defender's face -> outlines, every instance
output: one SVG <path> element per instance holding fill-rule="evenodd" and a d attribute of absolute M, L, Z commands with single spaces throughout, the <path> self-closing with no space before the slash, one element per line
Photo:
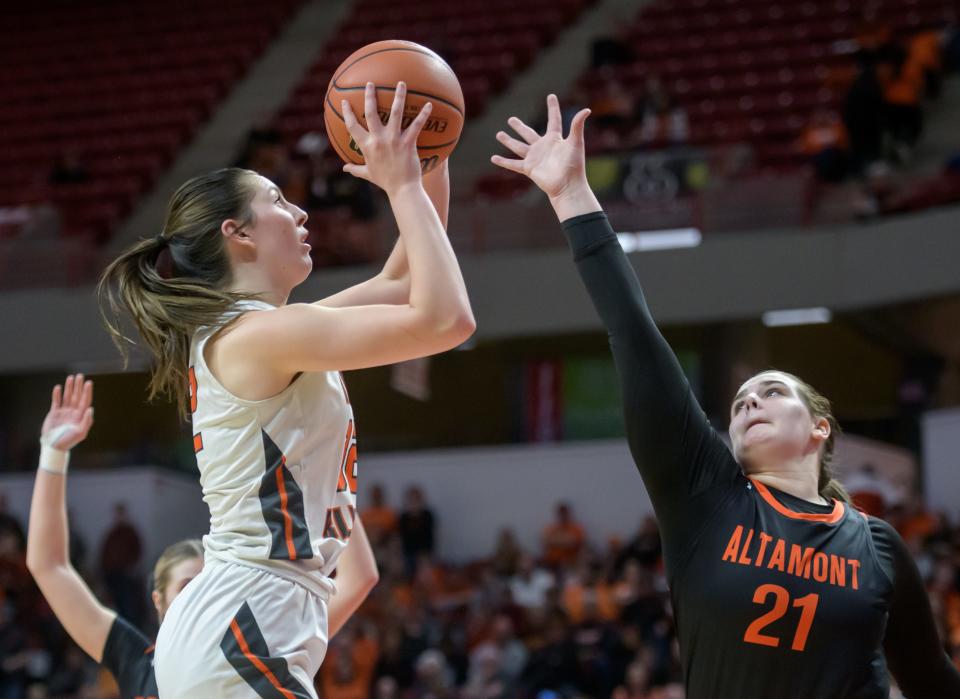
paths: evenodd
<path fill-rule="evenodd" d="M 771 371 L 758 374 L 743 384 L 732 403 L 729 433 L 736 459 L 747 472 L 779 462 L 789 461 L 819 448 L 829 433 L 823 434 L 823 420 L 814 420 L 801 396 L 797 382 L 786 374 Z"/>

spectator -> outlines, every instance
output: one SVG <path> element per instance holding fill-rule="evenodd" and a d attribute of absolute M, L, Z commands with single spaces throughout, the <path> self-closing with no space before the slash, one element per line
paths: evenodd
<path fill-rule="evenodd" d="M 443 653 L 434 649 L 428 649 L 418 657 L 415 664 L 416 680 L 410 695 L 411 699 L 453 699 L 456 695 L 452 674 Z"/>
<path fill-rule="evenodd" d="M 136 570 L 142 553 L 141 537 L 129 519 L 125 505 L 118 502 L 114 507 L 114 522 L 101 544 L 100 563 L 100 573 L 118 614 L 137 626 L 143 625 L 143 600 L 144 592 Z"/>
<path fill-rule="evenodd" d="M 416 571 L 418 558 L 422 554 L 432 557 L 435 545 L 434 524 L 434 517 L 432 511 L 426 506 L 423 494 L 419 487 L 414 486 L 407 489 L 404 508 L 399 518 L 399 531 L 404 555 L 407 578 L 412 578 Z"/>
<path fill-rule="evenodd" d="M 528 651 L 522 642 L 516 637 L 513 621 L 509 615 L 501 613 L 495 616 L 492 623 L 490 638 L 476 646 L 470 656 L 470 675 L 478 674 L 483 675 L 484 671 L 479 667 L 489 660 L 488 656 L 481 655 L 491 648 L 496 654 L 498 672 L 505 685 L 512 686 L 519 678 L 528 659 Z"/>
<path fill-rule="evenodd" d="M 658 76 L 651 76 L 646 80 L 644 99 L 638 103 L 637 110 L 640 124 L 634 135 L 635 139 L 644 144 L 684 144 L 689 138 L 689 121 L 685 110 L 675 104 L 671 95 L 667 92 Z"/>
<path fill-rule="evenodd" d="M 922 101 L 924 90 L 924 69 L 921 64 L 913 60 L 900 49 L 891 62 L 884 64 L 881 73 L 881 81 L 886 108 L 886 120 L 893 143 L 894 153 L 901 163 L 908 161 L 922 131 L 923 125 L 923 116 Z"/>
<path fill-rule="evenodd" d="M 394 510 L 387 504 L 383 485 L 375 482 L 370 489 L 370 504 L 364 508 L 362 515 L 365 528 L 372 545 L 376 547 L 383 545 L 388 537 L 397 531 L 398 523 L 397 516 Z"/>
<path fill-rule="evenodd" d="M 575 562 L 584 546 L 585 536 L 583 527 L 573 519 L 569 504 L 561 502 L 556 507 L 556 520 L 545 528 L 542 537 L 544 549 L 544 560 L 546 564 L 551 566 L 562 565 L 569 565 Z"/>
<path fill-rule="evenodd" d="M 547 594 L 555 587 L 555 579 L 552 573 L 536 566 L 533 558 L 524 553 L 518 561 L 517 572 L 510 580 L 509 587 L 514 604 L 527 610 L 544 610 L 547 603 Z"/>
<path fill-rule="evenodd" d="M 496 574 L 502 577 L 512 577 L 516 571 L 518 562 L 522 552 L 516 540 L 513 530 L 509 528 L 503 528 L 498 537 L 495 550 L 491 561 Z"/>
<path fill-rule="evenodd" d="M 799 141 L 799 149 L 810 159 L 817 177 L 822 182 L 834 183 L 842 181 L 848 173 L 850 153 L 847 131 L 839 115 L 831 110 L 820 109 L 816 111 L 810 121 L 801 134 Z"/>

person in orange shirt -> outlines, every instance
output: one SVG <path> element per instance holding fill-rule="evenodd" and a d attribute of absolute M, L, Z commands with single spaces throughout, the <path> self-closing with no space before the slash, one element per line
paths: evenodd
<path fill-rule="evenodd" d="M 824 182 L 841 182 L 848 174 L 849 148 L 849 140 L 846 129 L 838 113 L 822 109 L 816 111 L 809 123 L 801 134 L 798 145 L 799 149 L 810 158 L 818 179 Z"/>
<path fill-rule="evenodd" d="M 376 640 L 368 635 L 354 632 L 337 640 L 331 648 L 315 681 L 316 689 L 322 693 L 323 699 L 366 699 L 370 696 L 374 669 L 379 656 L 379 645 Z"/>
<path fill-rule="evenodd" d="M 552 566 L 569 565 L 575 562 L 584 544 L 585 538 L 584 529 L 580 524 L 573 520 L 569 504 L 562 502 L 557 505 L 556 512 L 556 521 L 547 526 L 543 533 L 544 559 L 547 564 Z"/>
<path fill-rule="evenodd" d="M 939 95 L 941 87 L 943 66 L 942 33 L 933 27 L 927 27 L 908 39 L 908 60 L 916 64 L 923 71 L 924 76 L 926 96 L 935 100 Z"/>
<path fill-rule="evenodd" d="M 387 503 L 382 484 L 372 484 L 370 491 L 370 505 L 363 510 L 363 520 L 369 539 L 375 547 L 383 544 L 387 537 L 397 530 L 397 514 Z"/>

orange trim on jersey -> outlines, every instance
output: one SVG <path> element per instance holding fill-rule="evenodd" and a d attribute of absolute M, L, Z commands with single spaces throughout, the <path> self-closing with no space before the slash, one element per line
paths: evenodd
<path fill-rule="evenodd" d="M 843 515 L 844 509 L 842 502 L 838 500 L 834 499 L 834 508 L 832 512 L 828 514 L 800 513 L 789 509 L 777 500 L 763 483 L 753 479 L 749 479 L 763 499 L 775 510 L 779 513 L 789 518 L 806 521 L 821 522 L 832 524 L 839 522 Z"/>
<path fill-rule="evenodd" d="M 290 560 L 297 560 L 297 553 L 293 538 L 293 523 L 287 507 L 288 502 L 288 498 L 283 476 L 283 467 L 276 469 L 276 477 L 278 490 L 280 497 L 280 506 L 284 521 L 285 538 L 289 557 Z"/>
<path fill-rule="evenodd" d="M 297 699 L 293 693 L 283 687 L 277 678 L 261 660 L 261 659 L 252 653 L 236 619 L 232 619 L 230 627 L 232 632 L 243 654 L 266 678 L 274 687 L 278 691 L 287 699 Z"/>
<path fill-rule="evenodd" d="M 195 453 L 199 453 L 203 448 L 202 433 L 196 433 L 193 438 L 193 444 Z"/>

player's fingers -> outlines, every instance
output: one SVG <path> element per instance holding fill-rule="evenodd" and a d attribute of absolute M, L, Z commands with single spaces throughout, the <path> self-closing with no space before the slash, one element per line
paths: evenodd
<path fill-rule="evenodd" d="M 72 394 L 70 406 L 75 408 L 80 406 L 82 400 L 84 385 L 85 385 L 84 376 L 82 373 L 77 373 L 74 377 L 73 396 Z"/>
<path fill-rule="evenodd" d="M 432 102 L 425 102 L 417 116 L 404 132 L 404 138 L 408 141 L 416 141 L 424 127 L 432 111 Z"/>
<path fill-rule="evenodd" d="M 83 385 L 82 394 L 78 406 L 85 409 L 90 407 L 92 403 L 93 387 L 93 382 L 90 380 L 86 380 Z"/>
<path fill-rule="evenodd" d="M 342 99 L 341 106 L 344 122 L 350 134 L 356 143 L 362 143 L 369 134 L 358 121 L 349 102 Z"/>
<path fill-rule="evenodd" d="M 86 434 L 92 426 L 93 422 L 93 414 L 94 410 L 91 406 L 85 410 L 81 423 L 80 427 L 82 434 L 86 435 Z"/>
<path fill-rule="evenodd" d="M 591 112 L 591 109 L 581 109 L 574 117 L 571 123 L 569 138 L 573 141 L 575 145 L 581 146 L 584 142 L 584 133 L 585 123 Z"/>
<path fill-rule="evenodd" d="M 62 405 L 67 406 L 71 404 L 74 380 L 73 375 L 68 375 L 65 381 L 63 394 L 63 398 Z"/>
<path fill-rule="evenodd" d="M 558 99 L 555 94 L 549 94 L 547 98 L 547 112 L 548 116 L 547 127 L 547 132 L 556 133 L 560 133 L 562 128 L 562 121 L 559 103 Z"/>
<path fill-rule="evenodd" d="M 54 386 L 52 391 L 51 402 L 51 411 L 59 408 L 61 400 L 62 394 L 62 386 L 58 384 Z"/>
<path fill-rule="evenodd" d="M 503 145 L 515 154 L 523 158 L 528 154 L 530 146 L 514 138 L 502 131 L 498 131 L 495 138 Z"/>
<path fill-rule="evenodd" d="M 406 84 L 401 80 L 397 85 L 387 125 L 393 133 L 399 133 L 401 129 L 402 125 L 405 101 L 407 90 Z"/>
<path fill-rule="evenodd" d="M 529 144 L 533 144 L 535 141 L 539 140 L 540 136 L 535 130 L 516 117 L 510 117 L 507 122 L 521 138 Z"/>
<path fill-rule="evenodd" d="M 526 174 L 523 170 L 523 160 L 511 159 L 496 155 L 491 156 L 491 161 L 493 164 L 505 169 L 522 174 Z"/>
<path fill-rule="evenodd" d="M 353 163 L 343 165 L 343 171 L 355 177 L 370 181 L 369 172 L 366 165 L 352 164 Z"/>
<path fill-rule="evenodd" d="M 383 130 L 383 125 L 380 119 L 377 104 L 377 99 L 376 88 L 373 82 L 368 82 L 365 87 L 364 100 L 364 116 L 367 128 L 370 133 L 378 133 Z"/>

